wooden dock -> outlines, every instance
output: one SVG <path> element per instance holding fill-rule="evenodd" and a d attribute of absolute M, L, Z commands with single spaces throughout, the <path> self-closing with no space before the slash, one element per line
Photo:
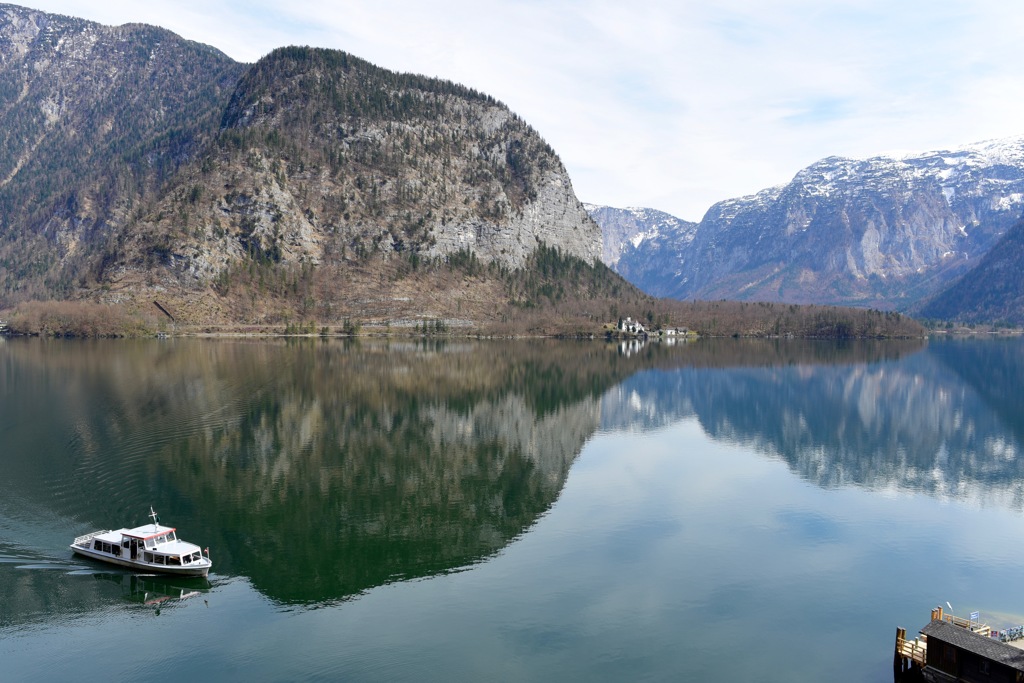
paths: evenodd
<path fill-rule="evenodd" d="M 922 635 L 912 640 L 907 640 L 905 628 L 897 628 L 894 665 L 894 669 L 899 672 L 905 672 L 911 670 L 915 665 L 919 669 L 924 667 L 927 662 L 927 636 Z"/>

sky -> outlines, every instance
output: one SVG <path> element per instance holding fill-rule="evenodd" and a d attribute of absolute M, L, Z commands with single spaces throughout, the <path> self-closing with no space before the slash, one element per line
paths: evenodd
<path fill-rule="evenodd" d="M 584 202 L 620 207 L 647 206 L 696 222 L 713 203 L 788 182 L 799 170 L 824 157 L 835 155 L 857 158 L 948 149 L 985 140 L 1024 135 L 1024 70 L 1020 69 L 1020 37 L 1024 35 L 1024 3 L 1006 0 L 379 0 L 33 0 L 27 7 L 115 25 L 137 21 L 161 26 L 189 39 L 212 45 L 238 61 L 253 62 L 278 46 L 305 45 L 343 50 L 385 68 L 447 79 L 489 94 L 521 116 L 554 148 L 568 171 L 577 196 Z"/>

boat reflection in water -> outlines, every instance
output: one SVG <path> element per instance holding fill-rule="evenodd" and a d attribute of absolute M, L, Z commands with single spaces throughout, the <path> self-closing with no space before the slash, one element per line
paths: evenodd
<path fill-rule="evenodd" d="M 92 574 L 94 579 L 115 584 L 120 587 L 122 598 L 128 602 L 155 608 L 158 615 L 161 609 L 192 598 L 200 598 L 211 590 L 211 583 L 204 577 L 180 577 L 155 574 L 151 575 L 144 575 L 125 573 L 108 572 Z"/>

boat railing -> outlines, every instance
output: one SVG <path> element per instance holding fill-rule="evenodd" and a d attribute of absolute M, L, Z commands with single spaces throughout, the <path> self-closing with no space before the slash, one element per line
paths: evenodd
<path fill-rule="evenodd" d="M 73 545 L 82 545 L 86 544 L 97 536 L 111 532 L 108 530 L 99 530 L 91 533 L 80 536 L 75 538 Z"/>

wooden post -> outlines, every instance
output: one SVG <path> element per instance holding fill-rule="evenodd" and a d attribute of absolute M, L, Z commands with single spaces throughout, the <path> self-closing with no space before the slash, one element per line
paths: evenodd
<path fill-rule="evenodd" d="M 896 636 L 896 642 L 893 665 L 894 669 L 894 675 L 897 679 L 904 670 L 905 660 L 902 651 L 901 642 L 901 634 L 906 632 L 901 628 L 897 627 Z"/>

